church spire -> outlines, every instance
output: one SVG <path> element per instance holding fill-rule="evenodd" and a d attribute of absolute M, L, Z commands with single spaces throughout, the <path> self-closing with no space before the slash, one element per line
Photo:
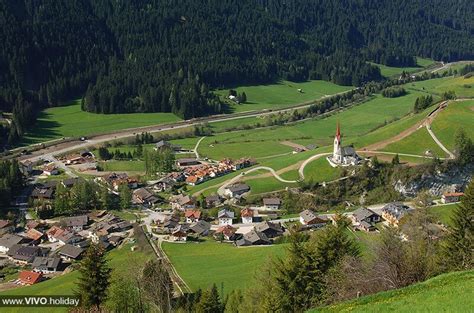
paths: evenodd
<path fill-rule="evenodd" d="M 337 140 L 340 142 L 340 135 L 341 137 L 340 130 L 340 126 L 339 122 L 337 122 L 337 126 L 336 135 Z"/>

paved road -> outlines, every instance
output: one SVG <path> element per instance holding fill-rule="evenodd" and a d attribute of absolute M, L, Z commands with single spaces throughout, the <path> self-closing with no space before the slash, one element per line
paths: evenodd
<path fill-rule="evenodd" d="M 332 153 L 321 153 L 310 157 L 303 162 L 298 171 L 301 180 L 304 180 L 304 170 L 307 165 L 311 162 L 321 157 L 330 155 Z"/>

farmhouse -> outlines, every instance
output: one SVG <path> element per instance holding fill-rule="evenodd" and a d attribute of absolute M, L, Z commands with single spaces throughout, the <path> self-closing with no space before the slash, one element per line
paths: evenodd
<path fill-rule="evenodd" d="M 155 145 L 154 149 L 157 150 L 166 149 L 170 149 L 176 151 L 182 150 L 181 149 L 181 147 L 177 145 L 174 145 L 167 141 L 163 140 L 160 141 L 155 144 Z"/>
<path fill-rule="evenodd" d="M 43 233 L 33 228 L 30 228 L 25 234 L 26 237 L 32 240 L 33 243 L 39 243 L 43 237 L 44 235 Z"/>
<path fill-rule="evenodd" d="M 357 165 L 360 163 L 361 159 L 359 155 L 357 155 L 353 146 L 347 146 L 343 147 L 341 138 L 340 127 L 338 123 L 333 147 L 333 152 L 332 156 L 326 157 L 332 167 L 343 166 Z"/>
<path fill-rule="evenodd" d="M 225 188 L 224 194 L 227 196 L 234 198 L 238 197 L 242 195 L 250 190 L 250 188 L 248 185 L 244 184 L 235 184 L 237 185 L 230 186 Z"/>
<path fill-rule="evenodd" d="M 181 195 L 174 196 L 171 200 L 171 205 L 173 210 L 180 210 L 182 211 L 188 209 L 194 209 L 195 207 L 195 200 L 194 198 L 189 196 L 190 195 L 185 195 L 179 194 Z"/>
<path fill-rule="evenodd" d="M 201 211 L 197 210 L 189 209 L 185 211 L 186 224 L 187 223 L 191 223 L 198 222 L 201 216 Z"/>
<path fill-rule="evenodd" d="M 359 223 L 363 221 L 367 222 L 368 223 L 375 223 L 380 222 L 381 219 L 380 216 L 371 210 L 366 208 L 359 208 L 352 213 L 351 218 L 354 224 L 355 223 Z"/>
<path fill-rule="evenodd" d="M 249 208 L 244 208 L 246 209 L 241 210 L 241 215 L 242 223 L 245 224 L 249 224 L 253 223 L 253 218 L 254 214 L 253 210 Z"/>
<path fill-rule="evenodd" d="M 277 210 L 280 208 L 281 204 L 281 200 L 278 198 L 264 198 L 263 201 L 264 208 L 270 210 Z"/>
<path fill-rule="evenodd" d="M 195 158 L 181 158 L 176 161 L 177 166 L 182 167 L 192 166 L 194 165 L 198 165 L 201 163 Z"/>
<path fill-rule="evenodd" d="M 159 200 L 158 198 L 145 188 L 140 188 L 133 191 L 132 200 L 134 204 L 139 205 L 143 205 L 147 207 L 153 207 Z"/>
<path fill-rule="evenodd" d="M 465 194 L 461 192 L 456 192 L 454 193 L 445 193 L 442 195 L 441 202 L 445 204 L 450 203 L 454 203 L 460 201 L 460 198 Z"/>
<path fill-rule="evenodd" d="M 187 233 L 188 229 L 189 229 L 187 225 L 179 224 L 172 230 L 171 235 L 171 240 L 176 241 L 186 241 L 187 237 Z"/>
<path fill-rule="evenodd" d="M 208 208 L 215 207 L 221 204 L 222 203 L 221 198 L 217 195 L 210 195 L 205 198 L 205 201 Z"/>
<path fill-rule="evenodd" d="M 323 226 L 329 221 L 325 216 L 317 215 L 312 211 L 308 209 L 303 211 L 300 214 L 300 223 L 305 226 L 309 226 L 316 227 Z"/>
<path fill-rule="evenodd" d="M 59 173 L 59 171 L 57 167 L 54 163 L 50 163 L 44 166 L 43 165 L 42 171 L 43 169 L 43 174 L 49 176 L 54 175 L 58 175 Z"/>
<path fill-rule="evenodd" d="M 45 273 L 52 273 L 57 272 L 61 263 L 61 259 L 58 257 L 36 257 L 32 263 L 32 267 L 35 271 Z"/>
<path fill-rule="evenodd" d="M 0 220 L 0 236 L 5 234 L 8 233 L 12 232 L 14 228 L 13 223 L 8 220 Z"/>
<path fill-rule="evenodd" d="M 75 231 L 82 231 L 87 225 L 89 220 L 87 215 L 80 215 L 82 216 L 77 216 L 69 217 L 61 219 L 60 224 L 64 226 L 67 230 L 68 229 Z"/>
<path fill-rule="evenodd" d="M 284 231 L 283 227 L 278 223 L 274 223 L 266 221 L 258 224 L 255 227 L 255 231 L 259 233 L 263 233 L 267 238 L 274 238 L 283 235 Z"/>
<path fill-rule="evenodd" d="M 59 254 L 62 259 L 68 261 L 79 259 L 81 255 L 84 251 L 84 249 L 68 244 L 66 244 L 60 249 Z"/>
<path fill-rule="evenodd" d="M 30 196 L 32 199 L 47 200 L 52 200 L 54 197 L 55 188 L 49 188 L 38 186 L 34 188 Z"/>
<path fill-rule="evenodd" d="M 271 244 L 271 242 L 269 238 L 262 232 L 260 232 L 254 229 L 247 233 L 242 236 L 244 237 L 238 240 L 234 243 L 238 246 L 243 246 L 262 245 L 267 245 Z"/>
<path fill-rule="evenodd" d="M 398 226 L 401 219 L 409 213 L 410 209 L 410 208 L 402 203 L 398 202 L 394 202 L 386 205 L 382 208 L 382 217 L 386 220 L 389 225 Z"/>
<path fill-rule="evenodd" d="M 69 188 L 75 187 L 74 186 L 81 180 L 78 178 L 67 178 L 69 179 L 64 179 L 61 183 L 64 187 Z"/>
<path fill-rule="evenodd" d="M 47 252 L 41 248 L 36 246 L 35 246 L 13 245 L 8 252 L 8 257 L 16 263 L 23 265 L 33 262 L 34 258 L 38 256 L 42 256 L 47 255 Z"/>
<path fill-rule="evenodd" d="M 220 239 L 218 237 L 222 235 L 222 238 L 227 241 L 231 241 L 235 240 L 236 234 L 237 229 L 229 225 L 225 225 L 220 227 L 215 231 L 214 236 L 216 239 Z"/>
<path fill-rule="evenodd" d="M 0 253 L 7 253 L 10 249 L 12 247 L 25 241 L 24 238 L 13 234 L 6 234 L 0 238 Z"/>
<path fill-rule="evenodd" d="M 49 241 L 52 242 L 56 242 L 58 241 L 57 236 L 58 236 L 65 231 L 65 230 L 57 226 L 52 226 L 46 233 L 47 236 Z"/>
<path fill-rule="evenodd" d="M 191 225 L 189 229 L 190 231 L 200 236 L 207 236 L 209 233 L 211 226 L 211 224 L 205 221 L 201 220 L 199 220 L 199 221 Z"/>
<path fill-rule="evenodd" d="M 35 272 L 31 271 L 21 271 L 19 275 L 19 283 L 23 285 L 32 285 L 41 282 L 41 281 L 43 278 L 43 277 L 42 273 Z"/>
<path fill-rule="evenodd" d="M 234 216 L 235 216 L 234 212 L 230 210 L 226 209 L 223 209 L 218 212 L 219 225 L 232 225 Z"/>

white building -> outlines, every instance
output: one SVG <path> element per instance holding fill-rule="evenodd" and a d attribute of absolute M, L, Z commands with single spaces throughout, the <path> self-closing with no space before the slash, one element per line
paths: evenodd
<path fill-rule="evenodd" d="M 338 123 L 335 137 L 334 141 L 333 152 L 334 153 L 326 158 L 332 167 L 343 166 L 358 165 L 362 159 L 357 154 L 353 146 L 347 146 L 343 147 L 341 138 L 340 127 Z"/>
<path fill-rule="evenodd" d="M 249 224 L 253 223 L 253 219 L 254 213 L 252 209 L 246 208 L 241 211 L 241 215 L 242 223 L 245 224 Z"/>
<path fill-rule="evenodd" d="M 227 209 L 223 209 L 218 212 L 219 225 L 221 226 L 228 225 L 232 225 L 233 223 L 233 219 L 235 215 L 234 212 Z"/>

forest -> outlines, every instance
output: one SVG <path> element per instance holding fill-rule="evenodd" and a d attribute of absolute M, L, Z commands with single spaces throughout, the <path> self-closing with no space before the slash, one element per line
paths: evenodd
<path fill-rule="evenodd" d="M 294 81 L 321 79 L 344 85 L 361 86 L 368 82 L 382 79 L 379 69 L 367 62 L 374 62 L 392 66 L 415 66 L 417 56 L 446 61 L 474 58 L 474 23 L 472 19 L 474 4 L 468 0 L 450 1 L 434 0 L 429 2 L 409 0 L 395 1 L 356 0 L 336 1 L 233 0 L 200 2 L 189 0 L 105 0 L 101 1 L 83 0 L 58 1 L 50 0 L 0 0 L 0 111 L 13 112 L 14 118 L 9 132 L 0 128 L 4 140 L 14 143 L 34 121 L 39 110 L 52 106 L 57 106 L 73 98 L 82 98 L 82 109 L 98 113 L 147 112 L 172 112 L 183 118 L 187 118 L 225 112 L 225 107 L 211 89 L 235 85 L 268 83 L 283 79 Z"/>

